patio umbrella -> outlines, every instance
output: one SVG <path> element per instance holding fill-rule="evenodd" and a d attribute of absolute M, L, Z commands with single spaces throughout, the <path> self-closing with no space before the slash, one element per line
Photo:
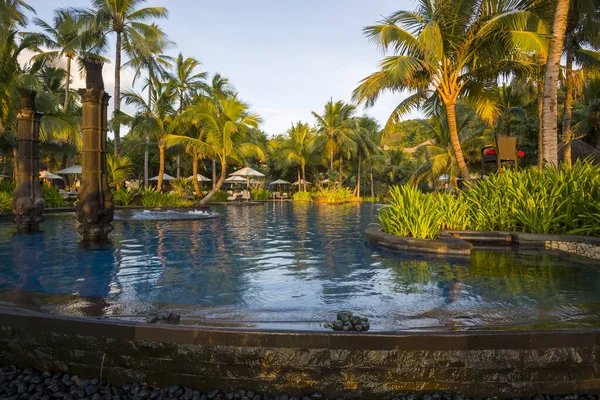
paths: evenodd
<path fill-rule="evenodd" d="M 277 180 L 269 183 L 269 185 L 283 185 L 290 184 L 290 182 L 280 179 Z"/>
<path fill-rule="evenodd" d="M 204 176 L 200 174 L 197 174 L 196 176 L 198 181 L 201 182 L 211 182 L 211 179 L 207 178 Z M 191 176 L 185 179 L 189 180 L 193 179 L 193 176 Z"/>
<path fill-rule="evenodd" d="M 252 177 L 264 177 L 265 175 L 261 173 L 260 172 L 248 167 L 245 167 L 231 174 L 230 176 L 235 176 L 246 177 L 247 188 L 248 190 L 249 184 L 249 178 Z"/>
<path fill-rule="evenodd" d="M 163 180 L 166 181 L 174 180 L 177 179 L 165 173 L 163 175 Z M 158 181 L 158 176 L 155 176 L 155 177 L 148 179 L 151 181 Z"/>
<path fill-rule="evenodd" d="M 67 175 L 68 174 L 81 174 L 82 172 L 82 166 L 80 165 L 73 165 L 73 166 L 57 171 L 54 173 L 59 175 L 63 174 Z"/>
<path fill-rule="evenodd" d="M 57 175 L 48 171 L 41 171 L 40 174 L 39 173 L 41 179 L 56 180 L 63 180 L 63 177 Z"/>

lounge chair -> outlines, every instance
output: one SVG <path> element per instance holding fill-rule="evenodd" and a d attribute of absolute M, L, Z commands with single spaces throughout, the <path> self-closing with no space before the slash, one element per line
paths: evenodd
<path fill-rule="evenodd" d="M 502 167 L 502 163 L 506 162 L 513 163 L 515 169 L 518 169 L 518 165 L 517 138 L 514 136 L 496 135 L 496 146 L 487 146 L 481 149 L 481 163 L 482 177 L 485 172 L 485 164 L 495 164 L 498 170 Z"/>
<path fill-rule="evenodd" d="M 250 199 L 250 195 L 249 191 L 245 190 L 243 192 L 242 190 L 241 196 L 241 200 L 245 200 L 249 201 Z"/>
<path fill-rule="evenodd" d="M 282 195 L 282 199 L 288 199 L 288 194 L 285 192 L 283 192 Z"/>
<path fill-rule="evenodd" d="M 280 192 L 273 192 L 271 196 L 272 198 L 276 200 L 281 198 L 281 196 Z"/>

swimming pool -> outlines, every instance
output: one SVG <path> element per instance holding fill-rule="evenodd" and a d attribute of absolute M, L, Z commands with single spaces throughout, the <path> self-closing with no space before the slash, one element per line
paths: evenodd
<path fill-rule="evenodd" d="M 6 306 L 18 305 L 54 313 L 137 319 L 156 311 L 170 311 L 182 314 L 181 324 L 284 330 L 324 330 L 323 324 L 334 319 L 338 310 L 351 310 L 370 319 L 372 331 L 480 329 L 568 328 L 600 326 L 600 268 L 595 261 L 557 252 L 537 251 L 474 250 L 470 258 L 401 253 L 372 246 L 365 239 L 363 232 L 375 220 L 379 206 L 371 204 L 319 205 L 284 203 L 267 203 L 248 207 L 211 207 L 222 217 L 192 221 L 115 221 L 109 247 L 91 250 L 80 245 L 73 215 L 46 215 L 42 233 L 16 237 L 14 227 L 8 222 L 0 222 L 0 301 Z"/>

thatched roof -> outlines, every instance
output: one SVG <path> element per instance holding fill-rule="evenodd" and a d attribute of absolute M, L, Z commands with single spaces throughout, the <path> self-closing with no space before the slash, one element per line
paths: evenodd
<path fill-rule="evenodd" d="M 578 139 L 571 142 L 571 151 L 572 155 L 571 158 L 573 163 L 579 159 L 583 160 L 588 157 L 592 157 L 592 163 L 600 166 L 600 151 L 593 146 L 583 141 Z M 559 146 L 559 160 L 562 160 L 564 156 L 564 145 L 561 143 Z"/>

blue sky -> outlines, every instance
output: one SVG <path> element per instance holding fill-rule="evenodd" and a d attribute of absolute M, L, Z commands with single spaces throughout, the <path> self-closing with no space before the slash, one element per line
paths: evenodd
<path fill-rule="evenodd" d="M 321 112 L 328 99 L 350 101 L 351 93 L 359 81 L 375 70 L 383 54 L 362 35 L 362 28 L 399 9 L 414 9 L 414 0 L 231 0 L 227 1 L 183 0 L 148 0 L 147 6 L 165 6 L 169 11 L 169 19 L 157 22 L 177 45 L 168 53 L 194 57 L 202 62 L 202 69 L 212 74 L 218 72 L 229 78 L 243 99 L 251 104 L 252 110 L 260 114 L 263 119 L 262 129 L 270 135 L 284 133 L 292 122 L 300 120 L 315 123 L 310 111 Z M 69 6 L 87 6 L 89 1 L 81 0 L 61 1 L 31 0 L 27 2 L 36 9 L 38 17 L 50 22 L 54 8 Z M 401 100 L 401 96 L 386 95 L 365 112 L 384 123 L 397 103 Z M 105 68 L 105 79 L 109 92 L 113 90 L 113 66 L 108 64 Z M 122 71 L 122 86 L 131 87 L 132 71 Z M 114 49 L 110 49 L 108 57 L 114 59 Z M 75 80 L 74 88 L 81 86 L 81 81 Z"/>

